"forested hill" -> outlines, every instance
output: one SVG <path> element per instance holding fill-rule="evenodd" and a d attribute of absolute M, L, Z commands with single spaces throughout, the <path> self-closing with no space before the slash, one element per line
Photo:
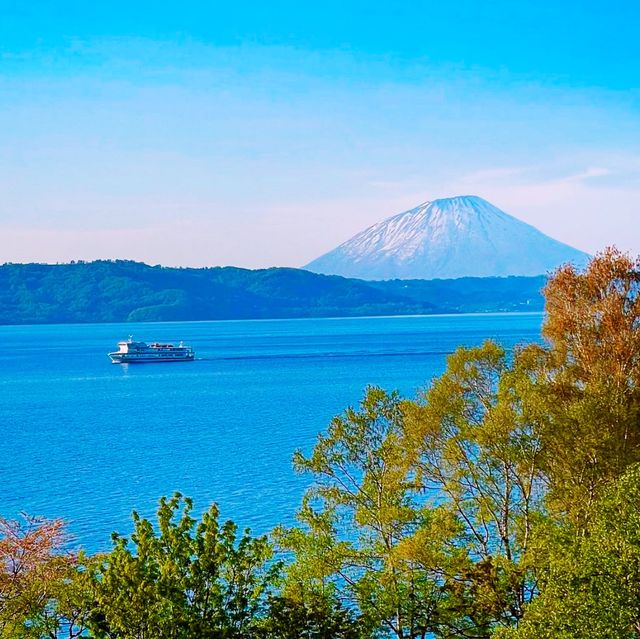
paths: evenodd
<path fill-rule="evenodd" d="M 42 264 L 7 264 L 0 266 L 0 324 L 186 320 L 346 316 L 542 310 L 543 302 L 540 292 L 545 277 L 467 278 L 451 280 L 400 280 L 373 282 L 322 275 L 291 268 L 274 268 L 258 270 L 224 267 L 196 269 L 153 266 L 131 261 L 93 261 L 58 265 Z"/>

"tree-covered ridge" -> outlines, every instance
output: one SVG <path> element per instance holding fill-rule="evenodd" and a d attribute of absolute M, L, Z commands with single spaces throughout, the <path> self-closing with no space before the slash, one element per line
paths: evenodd
<path fill-rule="evenodd" d="M 585 273 L 562 267 L 546 285 L 545 344 L 523 345 L 510 354 L 493 342 L 451 354 L 445 373 L 415 398 L 407 399 L 379 388 L 368 387 L 361 402 L 333 419 L 310 454 L 295 453 L 294 468 L 311 479 L 294 526 L 277 528 L 270 536 L 255 538 L 230 522 L 220 523 L 215 505 L 198 520 L 192 516 L 192 502 L 179 496 L 161 500 L 156 523 L 134 516 L 134 531 L 128 539 L 114 534 L 112 551 L 92 558 L 67 552 L 62 521 L 0 521 L 0 637 L 34 639 L 88 636 L 103 639 L 184 639 L 191 637 L 242 639 L 635 639 L 640 631 L 640 263 L 612 249 L 594 258 Z"/>
<path fill-rule="evenodd" d="M 169 268 L 128 261 L 97 261 L 56 265 L 40 264 L 5 264 L 0 267 L 0 324 L 191 320 L 389 315 L 397 314 L 521 310 L 541 310 L 543 278 L 468 278 L 457 280 L 367 282 L 334 276 L 326 276 L 291 268 L 252 270 L 230 267 L 202 268 Z"/>

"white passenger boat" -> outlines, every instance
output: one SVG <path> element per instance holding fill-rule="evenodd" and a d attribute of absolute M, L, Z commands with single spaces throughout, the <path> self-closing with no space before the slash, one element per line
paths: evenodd
<path fill-rule="evenodd" d="M 113 364 L 138 363 L 191 361 L 196 357 L 192 347 L 186 346 L 181 342 L 176 346 L 172 344 L 155 342 L 148 344 L 144 342 L 134 341 L 130 335 L 128 340 L 119 342 L 117 351 L 108 354 Z"/>

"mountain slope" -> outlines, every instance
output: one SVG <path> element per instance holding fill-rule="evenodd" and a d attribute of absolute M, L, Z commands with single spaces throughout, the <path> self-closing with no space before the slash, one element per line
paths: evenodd
<path fill-rule="evenodd" d="M 545 278 L 496 278 L 457 280 L 370 282 L 316 274 L 299 269 L 283 268 L 252 270 L 231 267 L 202 269 L 154 267 L 130 261 L 98 261 L 56 265 L 40 264 L 7 264 L 0 266 L 0 324 L 25 324 L 276 318 L 419 314 L 474 311 L 542 310 L 543 302 L 540 292 Z"/>
<path fill-rule="evenodd" d="M 505 213 L 485 200 L 476 196 L 459 196 L 425 203 L 371 226 L 333 250 L 303 267 L 315 273 L 333 274 L 369 280 L 400 279 L 422 279 L 521 275 L 532 276 L 544 274 L 566 262 L 572 262 L 581 267 L 590 259 L 587 254 L 551 238 L 529 225 Z"/>

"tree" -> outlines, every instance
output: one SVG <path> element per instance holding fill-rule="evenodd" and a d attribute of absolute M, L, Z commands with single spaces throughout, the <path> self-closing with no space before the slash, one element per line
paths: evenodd
<path fill-rule="evenodd" d="M 533 540 L 534 526 L 543 513 L 544 485 L 539 466 L 542 446 L 538 433 L 541 414 L 537 405 L 536 379 L 541 355 L 536 347 L 519 351 L 510 359 L 504 349 L 491 341 L 478 348 L 460 349 L 449 358 L 446 371 L 423 396 L 421 401 L 406 406 L 406 442 L 403 447 L 407 454 L 409 476 L 413 476 L 422 493 L 457 525 L 456 552 L 440 568 L 449 597 L 448 605 L 452 611 L 447 636 L 489 637 L 497 624 L 509 626 L 519 621 L 527 604 L 536 594 L 535 547 Z M 417 530 L 413 557 L 422 568 L 435 569 L 433 552 L 425 552 L 425 530 Z"/>
<path fill-rule="evenodd" d="M 403 545 L 429 517 L 427 512 L 422 512 L 411 479 L 407 476 L 401 444 L 403 436 L 403 403 L 396 393 L 389 394 L 378 388 L 369 387 L 358 409 L 350 408 L 342 415 L 333 419 L 326 434 L 320 435 L 309 458 L 298 452 L 293 459 L 296 468 L 313 476 L 314 482 L 305 497 L 298 515 L 303 527 L 278 531 L 281 546 L 295 554 L 295 560 L 288 570 L 289 582 L 304 584 L 308 591 L 318 596 L 334 596 L 359 611 L 362 628 L 370 632 L 381 631 L 399 638 L 427 637 L 439 623 L 439 606 L 444 595 L 436 574 L 418 569 L 416 563 L 404 555 Z"/>
<path fill-rule="evenodd" d="M 270 598 L 268 604 L 268 611 L 261 629 L 263 639 L 364 639 L 367 635 L 363 633 L 362 625 L 352 612 L 344 608 L 335 597 L 315 591 L 306 591 L 302 584 L 290 584 L 286 591 Z"/>
<path fill-rule="evenodd" d="M 191 515 L 192 501 L 177 494 L 172 499 L 161 499 L 157 515 L 157 532 L 150 521 L 134 513 L 135 530 L 130 539 L 115 535 L 113 549 L 106 557 L 96 576 L 96 600 L 90 626 L 93 636 L 105 639 L 184 639 L 195 637 L 222 639 L 247 638 L 253 636 L 280 566 L 272 560 L 272 548 L 265 537 L 252 538 L 247 530 L 240 536 L 233 521 L 219 524 L 217 507 L 213 504 L 198 523 Z"/>
<path fill-rule="evenodd" d="M 69 540 L 63 520 L 49 520 L 24 516 L 22 520 L 0 519 L 0 637 L 10 639 L 47 637 L 54 639 L 67 637 L 71 639 L 81 636 L 86 626 L 87 609 L 75 586 L 81 578 L 81 558 L 66 550 Z"/>
<path fill-rule="evenodd" d="M 550 492 L 549 504 L 561 518 L 566 514 L 584 523 L 602 488 L 625 472 L 627 466 L 640 460 L 640 263 L 614 249 L 608 249 L 595 257 L 583 273 L 570 266 L 562 267 L 549 281 L 545 289 L 547 318 L 542 331 L 548 342 L 546 370 L 539 381 L 547 414 L 546 427 L 541 435 L 545 441 L 545 471 L 549 478 Z"/>
<path fill-rule="evenodd" d="M 571 522 L 564 525 L 550 541 L 553 545 L 542 594 L 529 607 L 520 628 L 497 635 L 502 639 L 636 639 L 640 634 L 640 519 L 640 465 L 634 465 L 620 478 L 610 484 L 595 504 L 593 515 L 588 522 L 585 530 L 579 533 Z"/>

